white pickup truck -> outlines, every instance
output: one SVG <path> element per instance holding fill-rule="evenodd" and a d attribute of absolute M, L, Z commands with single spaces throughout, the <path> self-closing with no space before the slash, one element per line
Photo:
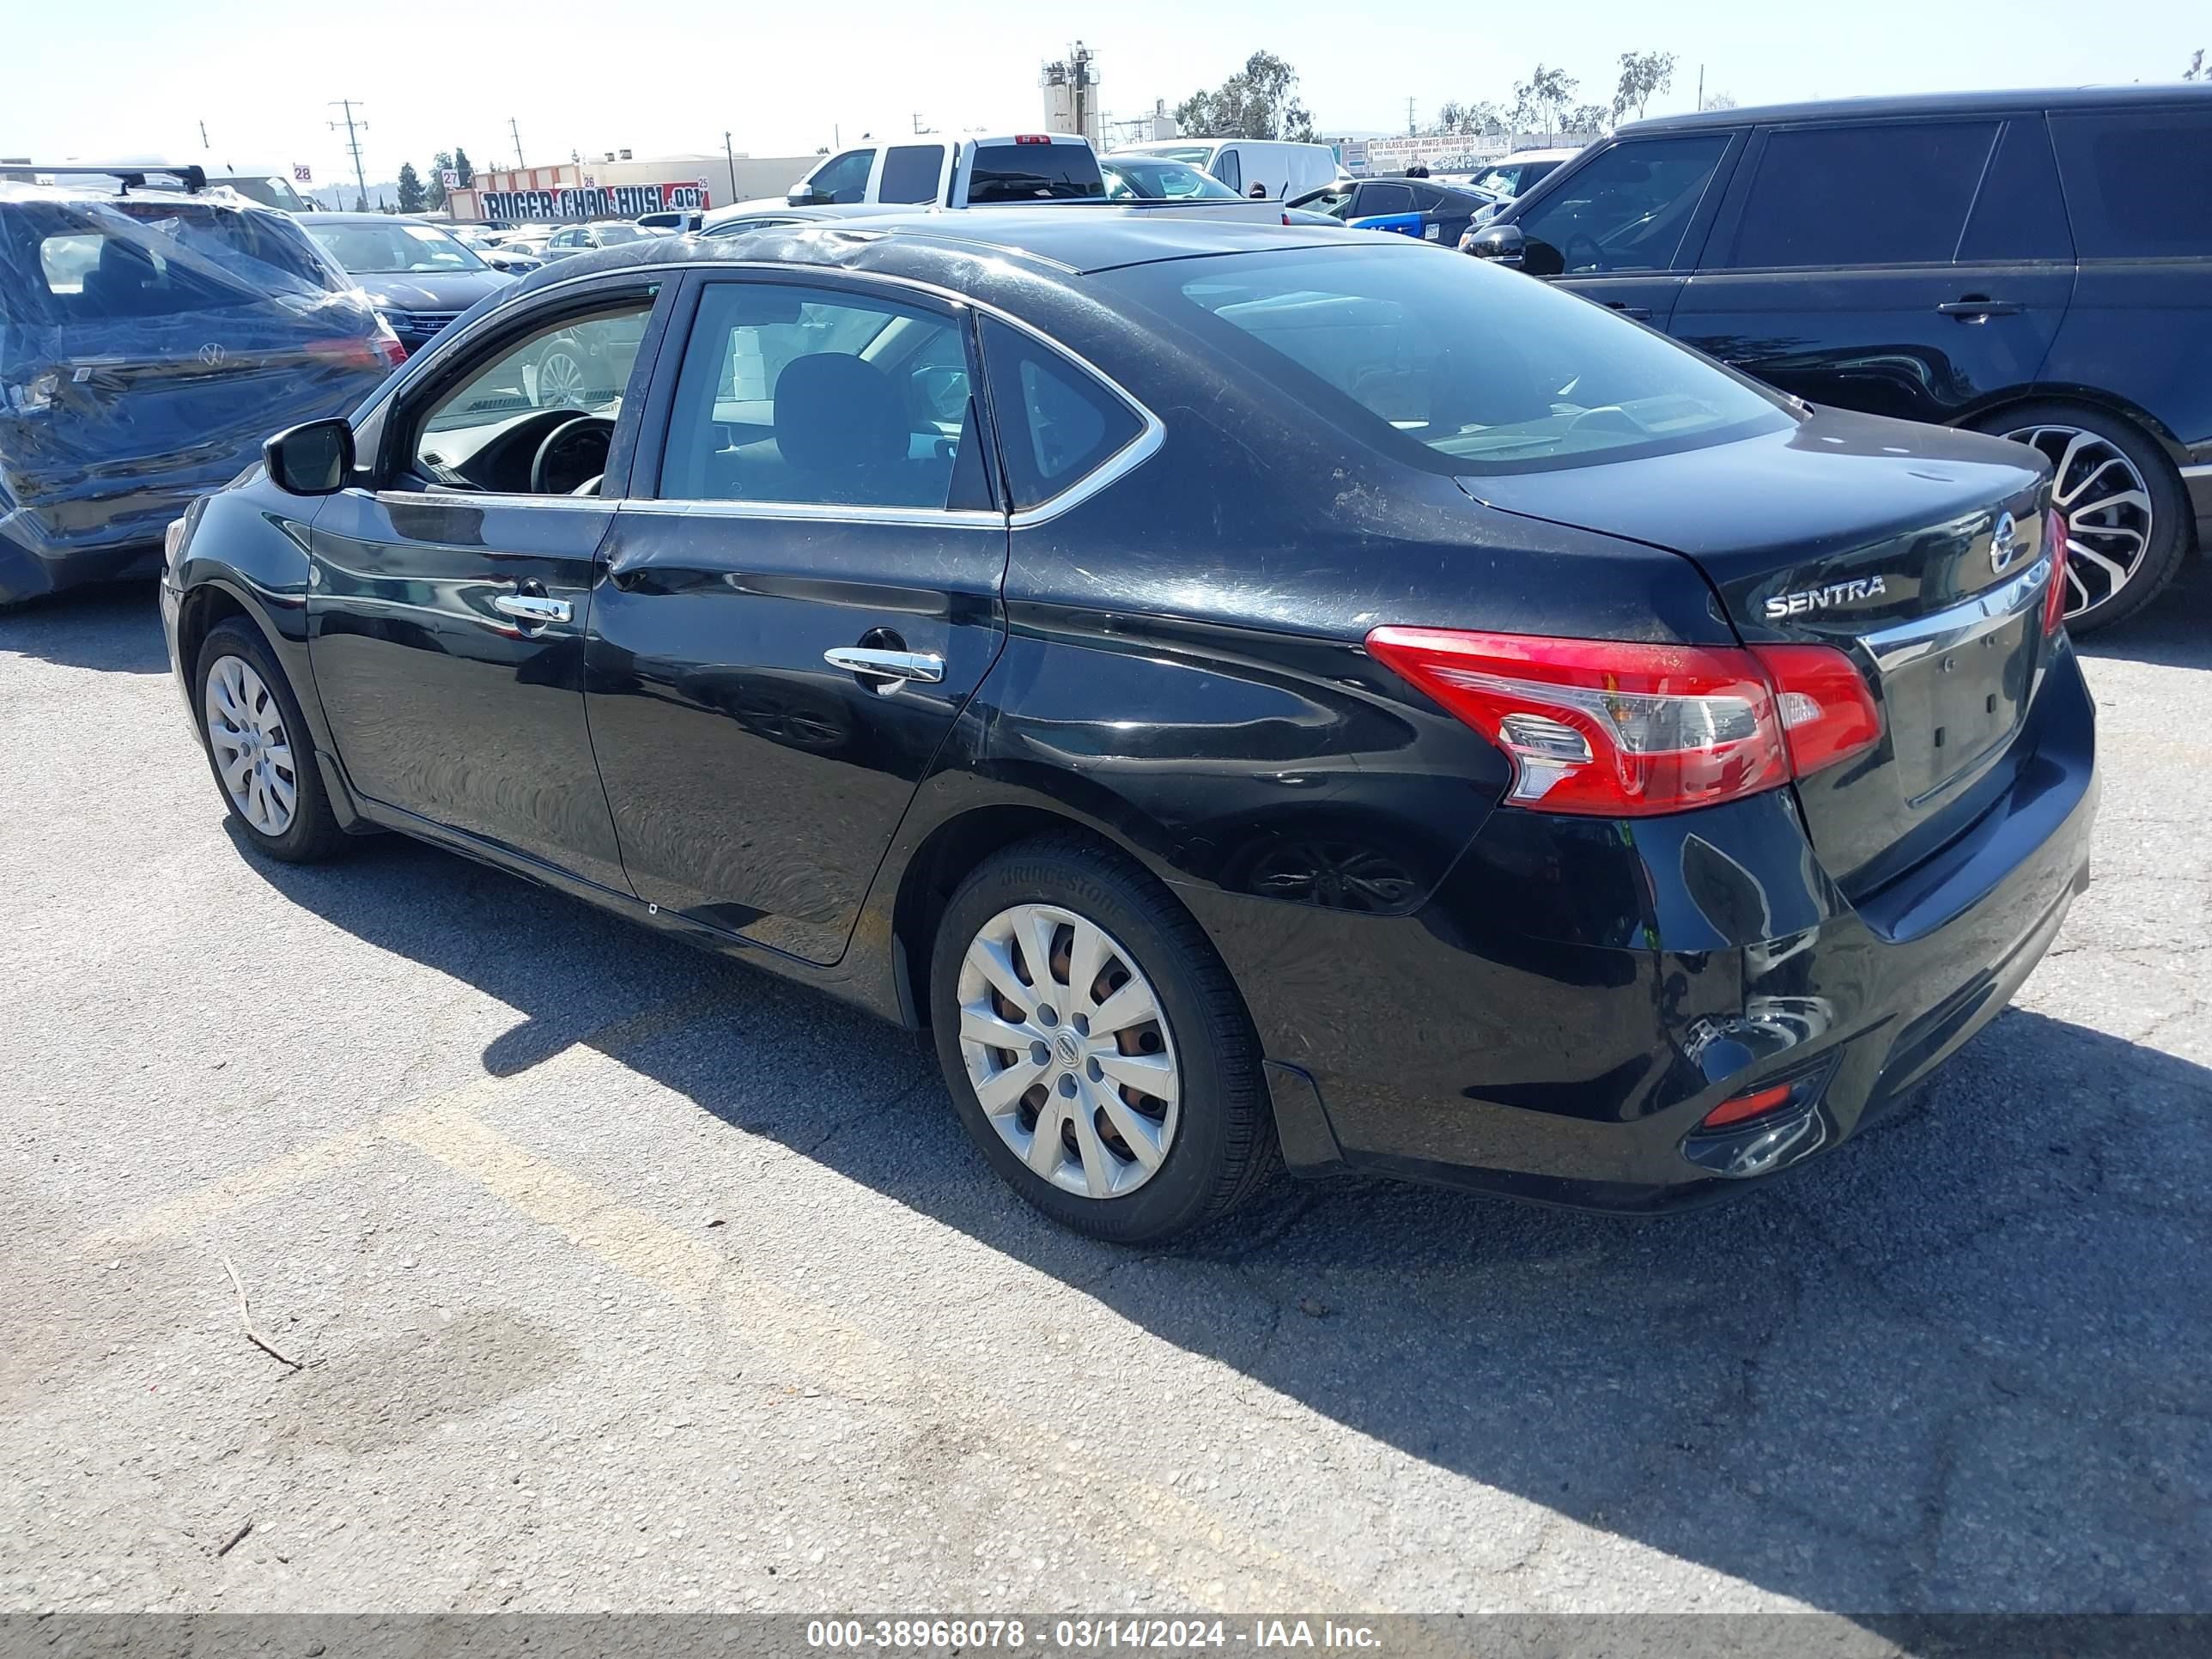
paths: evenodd
<path fill-rule="evenodd" d="M 949 209 L 1059 203 L 1115 205 L 1270 222 L 1280 222 L 1279 204 L 1201 198 L 1139 202 L 1118 191 L 1110 192 L 1094 147 L 1082 136 L 1066 134 L 1011 134 L 969 138 L 923 138 L 851 148 L 825 158 L 793 187 L 785 200 L 791 208 L 885 208 L 896 205 Z"/>

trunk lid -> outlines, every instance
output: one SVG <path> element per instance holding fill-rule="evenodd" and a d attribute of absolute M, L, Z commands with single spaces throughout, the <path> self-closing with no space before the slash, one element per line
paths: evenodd
<path fill-rule="evenodd" d="M 1996 439 L 1825 410 L 1784 433 L 1613 465 L 1459 480 L 1470 495 L 1497 508 L 1662 546 L 1694 562 L 1708 580 L 1729 622 L 1746 641 L 1820 643 L 1846 651 L 1872 689 L 1883 716 L 1884 738 L 1875 750 L 1799 781 L 1797 791 L 1821 863 L 1853 898 L 1874 890 L 1956 834 L 2007 784 L 2020 757 L 2013 752 L 2047 654 L 2040 605 L 2049 573 L 2045 528 L 2050 483 L 2039 457 Z"/>

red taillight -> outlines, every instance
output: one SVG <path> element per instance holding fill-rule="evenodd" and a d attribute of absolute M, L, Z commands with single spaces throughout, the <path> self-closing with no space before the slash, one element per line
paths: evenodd
<path fill-rule="evenodd" d="M 2069 528 L 2061 513 L 2055 507 L 2047 514 L 2045 542 L 2050 552 L 2051 570 L 2043 611 L 2043 627 L 2046 635 L 2055 634 L 2063 623 L 2067 586 L 2066 568 Z"/>
<path fill-rule="evenodd" d="M 1749 650 L 1763 666 L 1777 694 L 1777 708 L 1795 775 L 1802 778 L 1873 746 L 1881 738 L 1881 719 L 1866 682 L 1849 657 L 1834 647 L 1813 645 L 1753 645 Z"/>
<path fill-rule="evenodd" d="M 408 354 L 404 343 L 394 338 L 380 338 L 374 343 L 375 351 L 386 368 L 397 368 L 405 362 Z"/>
<path fill-rule="evenodd" d="M 304 349 L 308 356 L 325 362 L 351 367 L 390 368 L 397 366 L 404 360 L 405 350 L 396 337 L 385 336 L 362 337 L 345 337 L 310 342 Z"/>
<path fill-rule="evenodd" d="M 1869 694 L 1847 656 L 1826 647 L 1719 647 L 1585 641 L 1387 626 L 1368 635 L 1370 653 L 1506 751 L 1515 768 L 1507 801 L 1549 811 L 1611 817 L 1650 816 L 1711 805 L 1765 791 L 1848 757 L 1878 741 L 1881 726 Z"/>

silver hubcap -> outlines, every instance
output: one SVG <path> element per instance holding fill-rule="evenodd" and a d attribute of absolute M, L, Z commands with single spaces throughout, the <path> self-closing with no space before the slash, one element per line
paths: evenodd
<path fill-rule="evenodd" d="M 998 1133 L 1033 1172 L 1066 1191 L 1098 1200 L 1120 1196 L 1142 1186 L 1160 1167 L 1173 1143 L 1179 1120 L 1179 1072 L 1171 1035 L 1152 988 L 1125 947 L 1091 921 L 1060 907 L 1026 903 L 1000 913 L 975 935 L 963 959 L 957 988 L 960 1048 L 976 1098 Z"/>
<path fill-rule="evenodd" d="M 204 695 L 204 717 L 218 771 L 234 808 L 252 828 L 270 837 L 282 836 L 291 824 L 296 807 L 298 780 L 280 705 L 252 665 L 239 657 L 224 655 L 211 665 Z"/>
<path fill-rule="evenodd" d="M 538 373 L 538 404 L 544 407 L 580 406 L 583 404 L 584 374 L 580 363 L 566 351 L 558 350 L 549 353 L 540 362 Z"/>
<path fill-rule="evenodd" d="M 2036 449 L 2052 463 L 2055 475 L 2054 503 L 2068 521 L 2066 615 L 2070 618 L 2112 600 L 2135 574 L 2149 544 L 2154 527 L 2154 510 L 2147 483 L 2132 462 L 2114 444 L 2095 434 L 2069 427 L 2045 425 L 2016 429 L 2004 435 Z"/>

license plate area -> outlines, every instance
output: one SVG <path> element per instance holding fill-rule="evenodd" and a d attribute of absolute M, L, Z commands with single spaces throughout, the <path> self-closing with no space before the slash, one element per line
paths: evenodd
<path fill-rule="evenodd" d="M 2034 665 L 2038 616 L 2030 609 L 1972 639 L 1939 649 L 1885 674 L 1883 690 L 1902 787 L 1908 805 L 1916 808 L 2008 744 L 2025 716 Z"/>

